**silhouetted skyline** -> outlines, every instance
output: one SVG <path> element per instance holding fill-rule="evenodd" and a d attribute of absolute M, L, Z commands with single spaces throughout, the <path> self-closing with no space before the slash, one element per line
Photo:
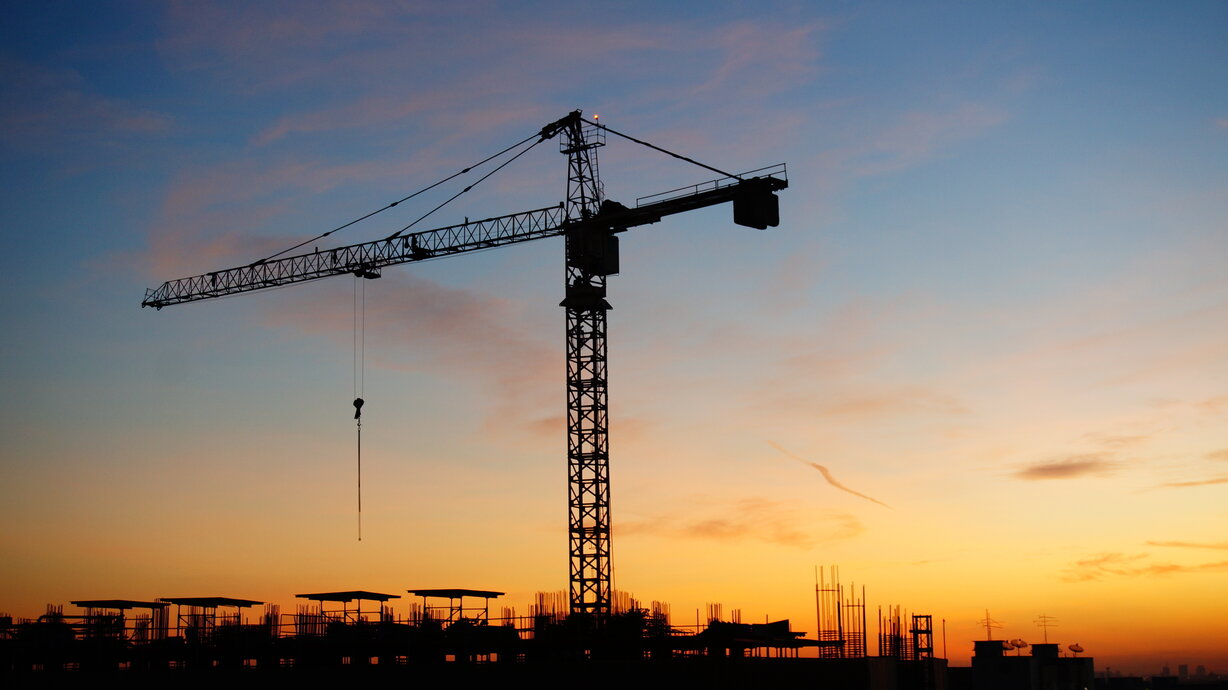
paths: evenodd
<path fill-rule="evenodd" d="M 355 287 L 349 278 L 156 312 L 136 307 L 145 289 L 166 279 L 248 263 L 324 232 L 473 162 L 573 110 L 724 170 L 787 162 L 790 188 L 780 195 L 781 226 L 761 231 L 733 225 L 727 208 L 693 212 L 620 236 L 621 274 L 610 281 L 610 438 L 615 587 L 692 611 L 719 600 L 748 616 L 809 620 L 812 567 L 836 562 L 874 586 L 873 601 L 898 602 L 947 618 L 951 640 L 975 640 L 984 608 L 1026 640 L 1039 613 L 1056 615 L 1102 665 L 1143 672 L 1178 662 L 1227 669 L 1225 492 L 1228 488 L 1228 279 L 1223 269 L 1228 221 L 1228 95 L 1224 94 L 1227 9 L 1221 3 L 991 7 L 930 4 L 517 3 L 517 7 L 327 3 L 76 7 L 14 2 L 0 31 L 0 220 L 10 247 L 1 277 L 4 358 L 0 422 L 0 611 L 24 618 L 71 599 L 227 592 L 292 607 L 294 593 L 360 586 L 387 593 L 410 584 L 494 586 L 516 602 L 567 586 L 561 239 L 389 270 L 366 285 L 365 388 L 356 392 L 353 356 Z M 556 204 L 566 195 L 566 158 L 544 145 L 474 192 L 432 227 Z M 672 158 L 612 140 L 600 158 L 606 197 L 621 202 L 714 178 Z M 389 236 L 457 190 L 441 191 L 320 241 L 320 248 Z M 363 542 L 355 542 L 354 406 L 363 398 Z"/>

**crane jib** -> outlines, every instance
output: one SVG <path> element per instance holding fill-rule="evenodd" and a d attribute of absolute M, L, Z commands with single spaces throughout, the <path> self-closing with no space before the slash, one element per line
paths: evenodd
<path fill-rule="evenodd" d="M 736 181 L 716 181 L 666 193 L 669 197 L 630 208 L 611 202 L 609 210 L 584 221 L 567 220 L 563 205 L 533 210 L 404 235 L 256 263 L 165 282 L 157 288 L 147 290 L 141 306 L 158 308 L 347 274 L 376 277 L 375 270 L 387 266 L 422 261 L 587 230 L 618 232 L 634 227 L 658 222 L 665 216 L 732 201 L 735 223 L 761 229 L 779 224 L 778 200 L 774 193 L 788 187 L 783 164 L 769 168 L 758 177 L 749 172 Z"/>

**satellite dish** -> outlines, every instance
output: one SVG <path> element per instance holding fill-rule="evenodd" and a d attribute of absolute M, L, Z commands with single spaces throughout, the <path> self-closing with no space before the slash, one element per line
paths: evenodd
<path fill-rule="evenodd" d="M 1076 654 L 1083 652 L 1084 648 L 1077 643 L 1068 646 L 1068 649 L 1072 652 Z"/>

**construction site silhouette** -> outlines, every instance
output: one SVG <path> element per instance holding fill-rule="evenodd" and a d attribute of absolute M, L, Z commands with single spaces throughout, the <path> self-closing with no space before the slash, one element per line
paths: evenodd
<path fill-rule="evenodd" d="M 157 309 L 336 276 L 353 276 L 357 285 L 380 277 L 385 268 L 555 237 L 564 237 L 566 357 L 569 591 L 539 594 L 525 616 L 508 607 L 493 616 L 489 607 L 503 592 L 469 589 L 406 589 L 404 594 L 354 590 L 297 594 L 299 610 L 283 614 L 276 604 L 222 596 L 73 600 L 80 612 L 68 614 L 57 604 L 35 619 L 0 618 L 0 669 L 7 683 L 36 685 L 215 686 L 291 685 L 317 687 L 373 682 L 474 684 L 504 682 L 536 686 L 645 686 L 770 687 L 801 683 L 823 688 L 941 690 L 947 688 L 1061 690 L 1090 687 L 1093 677 L 1090 657 L 1062 657 L 1057 645 L 1036 645 L 1031 656 L 1005 656 L 1001 641 L 979 642 L 972 669 L 954 673 L 936 653 L 933 618 L 890 607 L 878 614 L 877 656 L 870 656 L 865 593 L 816 576 L 816 630 L 811 638 L 784 620 L 750 623 L 714 604 L 691 625 L 672 620 L 668 603 L 643 603 L 612 587 L 607 345 L 607 278 L 620 272 L 618 235 L 677 214 L 730 203 L 735 224 L 760 230 L 780 225 L 778 193 L 790 186 L 784 163 L 735 175 L 614 130 L 576 110 L 484 160 L 350 222 L 245 265 L 169 281 L 147 291 L 142 305 Z M 410 231 L 420 222 L 545 141 L 556 140 L 567 161 L 567 197 L 556 205 L 428 230 Z M 638 198 L 632 206 L 608 199 L 598 174 L 597 154 L 609 134 L 719 174 L 720 178 Z M 420 217 L 382 239 L 288 255 L 502 157 L 506 159 Z M 362 322 L 356 287 L 354 419 L 358 429 L 358 536 L 361 541 Z M 886 507 L 885 503 L 840 484 L 824 466 L 779 450 L 817 469 L 834 487 Z M 397 612 L 394 601 L 407 595 L 411 601 Z"/>
<path fill-rule="evenodd" d="M 506 606 L 493 616 L 490 604 L 503 596 L 502 592 L 459 588 L 406 590 L 405 595 L 358 590 L 296 594 L 303 602 L 294 613 L 282 613 L 278 605 L 231 597 L 163 597 L 148 601 L 115 599 L 72 601 L 79 613 L 65 614 L 62 606 L 51 606 L 37 619 L 0 618 L 0 671 L 8 686 L 65 687 L 122 682 L 126 687 L 263 686 L 270 684 L 316 687 L 362 683 L 525 683 L 540 687 L 571 687 L 579 677 L 597 680 L 599 687 L 659 687 L 766 688 L 799 683 L 818 688 L 881 690 L 1074 690 L 1094 686 L 1093 660 L 1053 643 L 1033 644 L 1029 655 L 1020 654 L 1026 643 L 978 640 L 971 667 L 953 668 L 936 652 L 933 616 L 907 613 L 899 606 L 878 610 L 877 654 L 870 655 L 864 588 L 843 587 L 834 576 L 815 585 L 816 630 L 812 636 L 794 629 L 789 619 L 746 624 L 736 608 L 726 617 L 722 606 L 713 603 L 694 624 L 673 622 L 668 604 L 654 601 L 646 605 L 622 591 L 614 593 L 611 613 L 603 618 L 569 611 L 567 592 L 538 593 L 525 616 Z"/>

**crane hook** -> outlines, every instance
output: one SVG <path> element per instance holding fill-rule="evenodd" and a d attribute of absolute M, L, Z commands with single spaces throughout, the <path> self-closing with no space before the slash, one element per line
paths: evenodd
<path fill-rule="evenodd" d="M 361 409 L 365 401 L 360 397 L 354 399 L 353 403 L 355 410 L 354 419 L 358 421 L 361 417 Z"/>

